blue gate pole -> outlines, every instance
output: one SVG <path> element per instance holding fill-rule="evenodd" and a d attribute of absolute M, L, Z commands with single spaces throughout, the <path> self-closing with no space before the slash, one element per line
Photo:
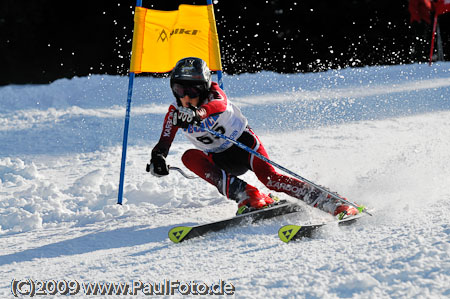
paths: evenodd
<path fill-rule="evenodd" d="M 222 71 L 221 70 L 217 71 L 217 73 L 218 83 L 220 87 L 223 91 L 224 87 L 223 86 Z"/>
<path fill-rule="evenodd" d="M 223 83 L 222 74 L 222 70 L 218 70 L 217 73 L 217 81 L 221 89 L 223 89 Z M 213 5 L 212 0 L 207 0 L 207 5 Z"/>
<path fill-rule="evenodd" d="M 122 149 L 122 157 L 121 162 L 120 177 L 118 195 L 118 204 L 122 204 L 123 194 L 123 190 L 125 170 L 126 159 L 127 145 L 129 125 L 131 106 L 132 92 L 135 75 L 134 71 L 129 74 L 129 81 L 127 101 L 127 105 L 125 118 L 124 129 Z"/>
<path fill-rule="evenodd" d="M 124 132 L 123 136 L 122 153 L 121 163 L 120 176 L 118 194 L 118 204 L 122 205 L 123 195 L 124 182 L 125 172 L 126 158 L 127 146 L 129 126 L 131 106 L 132 94 L 134 80 L 135 76 L 135 72 L 130 72 L 129 77 L 128 94 L 127 99 L 126 116 L 125 114 Z M 137 0 L 136 6 L 142 7 L 142 0 Z"/>

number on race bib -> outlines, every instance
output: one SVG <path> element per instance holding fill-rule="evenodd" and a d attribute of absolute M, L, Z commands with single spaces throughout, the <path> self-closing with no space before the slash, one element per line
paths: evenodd
<path fill-rule="evenodd" d="M 213 136 L 213 135 L 209 133 L 207 134 L 196 138 L 196 139 L 201 142 L 205 144 L 211 144 L 215 141 L 211 138 L 217 139 L 221 138 L 217 136 Z M 217 124 L 211 129 L 223 135 L 225 134 L 225 128 L 222 126 L 217 126 Z"/>

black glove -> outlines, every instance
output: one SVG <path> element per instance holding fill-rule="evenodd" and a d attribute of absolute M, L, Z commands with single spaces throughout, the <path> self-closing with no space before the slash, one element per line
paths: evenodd
<path fill-rule="evenodd" d="M 166 164 L 165 157 L 160 153 L 153 154 L 152 152 L 152 157 L 150 161 L 150 164 L 147 164 L 147 168 L 146 171 L 151 173 L 153 175 L 159 177 L 161 177 L 169 174 L 169 170 L 167 165 Z"/>
<path fill-rule="evenodd" d="M 191 105 L 188 108 L 184 107 L 179 107 L 178 110 L 174 111 L 172 122 L 173 125 L 176 126 L 183 128 L 188 128 L 190 124 L 191 125 L 200 125 L 201 121 L 201 117 L 199 116 L 198 109 Z"/>

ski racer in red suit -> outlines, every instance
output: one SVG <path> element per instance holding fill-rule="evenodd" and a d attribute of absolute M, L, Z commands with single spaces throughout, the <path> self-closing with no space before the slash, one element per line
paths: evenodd
<path fill-rule="evenodd" d="M 231 103 L 222 89 L 215 82 L 211 82 L 211 74 L 205 62 L 199 58 L 189 57 L 181 60 L 177 63 L 171 74 L 170 85 L 176 100 L 169 108 L 164 120 L 163 128 L 159 141 L 152 151 L 149 172 L 158 177 L 168 175 L 169 171 L 165 160 L 177 132 L 180 128 L 197 149 L 189 149 L 182 155 L 182 161 L 187 168 L 209 183 L 215 186 L 221 194 L 238 203 L 238 214 L 267 207 L 274 204 L 274 199 L 237 177 L 249 170 L 253 171 L 259 180 L 268 188 L 273 191 L 285 193 L 333 215 L 343 213 L 349 215 L 357 214 L 358 210 L 329 197 L 326 193 L 299 180 L 279 173 L 268 163 L 235 145 L 229 141 L 211 134 L 201 129 L 206 126 L 245 145 L 264 156 L 269 157 L 258 137 L 249 126 L 247 120 L 238 107 Z"/>

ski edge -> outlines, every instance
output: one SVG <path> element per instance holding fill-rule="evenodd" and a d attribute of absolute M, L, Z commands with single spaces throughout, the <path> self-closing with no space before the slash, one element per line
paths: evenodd
<path fill-rule="evenodd" d="M 360 214 L 342 219 L 343 220 L 335 220 L 321 223 L 317 224 L 299 225 L 291 224 L 282 226 L 278 231 L 278 235 L 281 241 L 288 243 L 291 241 L 300 239 L 305 238 L 310 238 L 314 232 L 319 228 L 332 224 L 345 225 L 349 225 L 353 223 L 366 215 L 361 213 Z"/>

